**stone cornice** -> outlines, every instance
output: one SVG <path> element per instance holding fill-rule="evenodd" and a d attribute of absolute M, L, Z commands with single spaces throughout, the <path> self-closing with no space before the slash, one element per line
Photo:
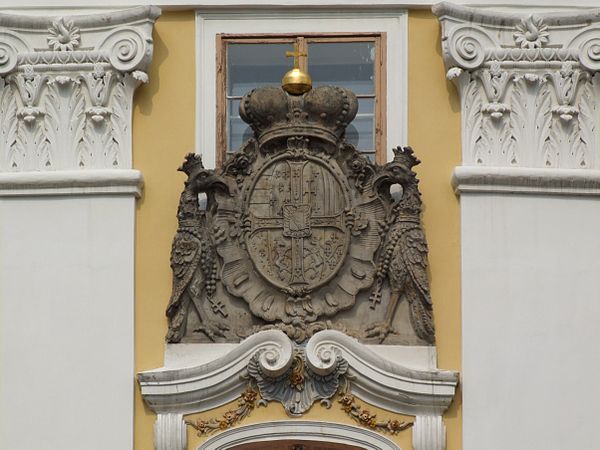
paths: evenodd
<path fill-rule="evenodd" d="M 160 8 L 153 6 L 140 6 L 123 10 L 98 14 L 86 14 L 65 16 L 66 19 L 73 20 L 78 27 L 83 28 L 105 28 L 131 24 L 137 22 L 147 22 L 152 23 L 160 16 L 161 12 Z M 25 30 L 37 30 L 46 32 L 52 22 L 61 16 L 39 16 L 2 13 L 0 15 L 0 27 L 4 27 Z"/>
<path fill-rule="evenodd" d="M 457 194 L 465 193 L 488 192 L 518 194 L 540 194 L 590 196 L 600 196 L 600 170 L 562 169 L 527 168 L 497 167 L 460 166 L 455 168 L 452 180 L 452 184 Z"/>
<path fill-rule="evenodd" d="M 206 411 L 239 398 L 251 379 L 257 385 L 262 401 L 280 400 L 290 415 L 298 417 L 317 399 L 330 404 L 343 377 L 345 389 L 350 389 L 350 393 L 372 405 L 391 411 L 416 416 L 413 431 L 413 449 L 418 450 L 445 450 L 445 429 L 442 416 L 452 401 L 458 382 L 458 373 L 434 369 L 418 370 L 403 366 L 400 362 L 383 358 L 357 340 L 337 331 L 329 330 L 318 332 L 302 347 L 295 345 L 282 331 L 270 330 L 256 333 L 231 349 L 227 354 L 207 363 L 175 368 L 161 368 L 139 373 L 138 380 L 144 401 L 158 415 L 155 425 L 155 445 L 158 450 L 185 450 L 186 440 L 184 415 Z M 291 385 L 290 370 L 295 366 L 300 354 L 305 365 L 302 388 L 297 392 Z M 292 397 L 284 394 L 294 389 Z"/>
<path fill-rule="evenodd" d="M 432 10 L 438 17 L 442 25 L 442 46 L 447 67 L 457 67 L 467 70 L 475 70 L 493 61 L 520 63 L 523 69 L 551 67 L 549 63 L 569 61 L 593 73 L 600 69 L 600 53 L 598 49 L 600 32 L 600 9 L 565 13 L 544 13 L 529 15 L 503 13 L 456 5 L 445 1 L 434 6 Z"/>
<path fill-rule="evenodd" d="M 111 170 L 110 169 L 98 170 L 92 169 L 88 170 L 71 170 L 32 172 L 0 173 L 0 197 L 19 196 L 92 194 L 132 194 L 139 198 L 143 184 L 142 176 L 140 171 L 131 169 Z"/>
<path fill-rule="evenodd" d="M 0 14 L 0 33 L 3 37 L 0 43 L 0 174 L 2 174 L 0 195 L 33 195 L 51 193 L 67 194 L 124 193 L 139 195 L 141 176 L 128 173 L 110 175 L 101 171 L 131 170 L 131 117 L 133 93 L 139 84 L 147 81 L 146 71 L 151 60 L 153 47 L 152 34 L 153 25 L 160 12 L 158 8 L 149 6 L 101 14 L 62 16 L 27 16 Z M 75 177 L 73 171 L 82 172 Z"/>
<path fill-rule="evenodd" d="M 316 333 L 306 344 L 306 363 L 313 372 L 324 375 L 332 371 L 338 355 L 348 362 L 348 373 L 352 380 L 352 393 L 369 403 L 391 411 L 413 415 L 440 415 L 447 409 L 453 398 L 458 381 L 458 373 L 439 370 L 415 370 L 382 358 L 364 345 L 340 332 L 328 330 Z M 177 369 L 160 369 L 139 373 L 138 378 L 144 400 L 156 413 L 172 413 L 187 414 L 204 411 L 232 401 L 240 395 L 246 384 L 242 377 L 252 357 L 260 353 L 261 370 L 275 377 L 286 371 L 292 364 L 294 345 L 284 333 L 275 330 L 259 332 L 248 338 L 226 355 L 211 362 L 197 366 Z"/>
<path fill-rule="evenodd" d="M 511 28 L 520 23 L 524 14 L 509 13 L 460 5 L 448 2 L 441 2 L 433 5 L 432 10 L 435 15 L 441 19 L 446 18 L 468 22 L 478 23 L 486 26 L 502 28 Z M 536 16 L 543 18 L 545 23 L 554 26 L 580 26 L 592 23 L 600 22 L 600 8 L 583 11 L 579 10 L 564 12 L 549 12 L 536 14 Z"/>
<path fill-rule="evenodd" d="M 461 98 L 463 163 L 469 170 L 457 170 L 454 181 L 457 192 L 489 191 L 589 195 L 597 195 L 597 186 L 600 182 L 600 60 L 600 9 L 565 13 L 509 14 L 454 5 L 445 2 L 434 6 L 433 11 L 439 18 L 442 28 L 442 47 L 448 78 L 456 84 Z M 527 176 L 534 177 L 525 182 Z"/>
<path fill-rule="evenodd" d="M 146 70 L 152 56 L 152 29 L 154 22 L 160 15 L 160 8 L 149 6 L 102 14 L 63 16 L 28 16 L 8 14 L 0 14 L 0 28 L 3 33 L 3 41 L 0 46 L 3 55 L 0 59 L 0 75 L 5 75 L 15 71 L 24 70 L 21 66 L 29 64 L 35 66 L 39 64 L 61 64 L 61 69 L 65 70 L 64 65 L 84 62 L 93 63 L 106 62 L 119 71 Z M 60 43 L 61 37 L 68 41 Z"/>

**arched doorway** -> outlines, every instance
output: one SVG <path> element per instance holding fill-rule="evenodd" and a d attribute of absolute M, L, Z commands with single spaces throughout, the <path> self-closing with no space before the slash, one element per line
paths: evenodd
<path fill-rule="evenodd" d="M 209 439 L 198 448 L 198 450 L 402 450 L 396 444 L 384 436 L 368 429 L 356 427 L 351 425 L 326 422 L 294 420 L 284 420 L 246 425 L 227 430 Z"/>
<path fill-rule="evenodd" d="M 259 442 L 237 445 L 231 448 L 231 450 L 364 450 L 360 447 L 343 444 L 331 443 L 316 441 L 283 440 L 282 440 L 266 442 Z"/>

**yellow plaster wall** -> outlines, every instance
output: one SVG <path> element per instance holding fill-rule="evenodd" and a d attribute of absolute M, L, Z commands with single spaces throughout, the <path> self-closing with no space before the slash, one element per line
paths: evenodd
<path fill-rule="evenodd" d="M 176 209 L 184 176 L 176 171 L 186 153 L 194 150 L 195 67 L 194 50 L 194 14 L 190 11 L 165 12 L 157 22 L 154 35 L 154 57 L 149 76 L 151 81 L 137 90 L 133 118 L 133 149 L 134 167 L 142 171 L 145 181 L 144 195 L 137 203 L 136 222 L 136 372 L 161 366 L 167 322 L 164 313 L 171 289 L 169 258 L 171 241 L 176 228 Z M 450 187 L 451 170 L 460 162 L 460 119 L 458 99 L 453 87 L 445 80 L 440 48 L 438 22 L 429 11 L 411 11 L 409 15 L 409 140 L 422 162 L 418 169 L 425 208 L 423 219 L 430 247 L 431 284 L 437 333 L 439 367 L 460 370 L 459 204 Z M 144 405 L 136 388 L 135 408 L 135 450 L 152 450 L 154 415 Z M 461 449 L 461 392 L 445 417 L 448 433 L 448 450 Z M 254 411 L 243 423 L 286 418 L 284 411 L 278 404 Z M 335 405 L 331 411 L 316 406 L 305 418 L 353 423 Z M 395 440 L 405 449 L 410 449 L 411 431 L 407 430 Z M 217 415 L 233 405 L 229 405 L 201 415 L 205 417 Z M 200 442 L 190 431 L 190 443 Z M 384 418 L 390 414 L 378 410 L 378 416 Z"/>
<path fill-rule="evenodd" d="M 438 21 L 428 10 L 409 11 L 409 87 L 408 124 L 409 142 L 422 162 L 417 168 L 424 205 L 423 222 L 429 245 L 430 276 L 438 352 L 438 367 L 459 371 L 461 366 L 460 273 L 460 255 L 459 202 L 450 185 L 452 170 L 461 162 L 460 125 L 460 104 L 455 88 L 445 78 L 445 71 L 441 54 L 440 30 Z M 447 450 L 459 450 L 461 446 L 461 393 L 459 388 L 456 398 L 444 417 L 447 428 Z"/>
<path fill-rule="evenodd" d="M 193 11 L 180 12 L 164 12 L 156 24 L 154 35 L 154 56 L 149 75 L 149 84 L 139 87 L 134 101 L 133 122 L 133 167 L 142 171 L 145 182 L 143 197 L 137 202 L 136 223 L 136 300 L 135 304 L 136 372 L 163 366 L 164 338 L 167 324 L 164 312 L 171 290 L 171 274 L 169 263 L 171 242 L 177 226 L 176 211 L 184 176 L 176 170 L 181 164 L 186 153 L 194 151 L 195 69 L 195 19 Z M 136 388 L 135 409 L 135 450 L 153 450 L 153 431 L 154 415 L 143 403 Z"/>

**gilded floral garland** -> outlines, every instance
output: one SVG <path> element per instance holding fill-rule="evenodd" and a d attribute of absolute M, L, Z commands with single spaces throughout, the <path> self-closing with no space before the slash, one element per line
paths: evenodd
<path fill-rule="evenodd" d="M 356 400 L 354 396 L 350 393 L 349 384 L 347 380 L 340 388 L 338 392 L 338 401 L 341 405 L 342 410 L 347 413 L 350 417 L 361 425 L 381 432 L 387 432 L 394 435 L 413 426 L 413 422 L 400 421 L 396 419 L 390 419 L 383 421 L 377 420 L 377 415 L 372 413 L 368 410 L 363 408 Z"/>
<path fill-rule="evenodd" d="M 220 430 L 228 429 L 245 419 L 255 407 L 269 403 L 262 398 L 250 383 L 238 400 L 238 406 L 227 411 L 218 418 L 211 418 L 207 420 L 187 421 L 185 423 L 197 431 L 198 436 L 205 436 Z M 415 423 L 390 419 L 382 421 L 377 420 L 377 415 L 362 407 L 351 393 L 348 380 L 344 380 L 338 391 L 338 401 L 341 405 L 342 410 L 362 426 L 382 432 L 387 432 L 394 435 L 413 426 Z M 291 387 L 301 390 L 304 382 L 302 360 L 295 360 L 290 375 L 289 382 Z"/>
<path fill-rule="evenodd" d="M 241 421 L 250 414 L 251 411 L 256 407 L 259 396 L 258 392 L 254 390 L 250 385 L 243 393 L 238 400 L 238 407 L 227 411 L 219 418 L 213 418 L 206 420 L 199 419 L 196 422 L 186 421 L 186 423 L 197 431 L 198 436 L 204 436 L 220 430 L 224 430 L 233 426 Z"/>

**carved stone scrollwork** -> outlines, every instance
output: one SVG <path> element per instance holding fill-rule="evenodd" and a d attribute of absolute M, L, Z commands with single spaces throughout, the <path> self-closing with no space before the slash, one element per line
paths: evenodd
<path fill-rule="evenodd" d="M 303 415 L 312 405 L 318 399 L 329 408 L 331 405 L 330 398 L 334 396 L 338 390 L 341 378 L 346 372 L 348 368 L 347 362 L 338 354 L 326 370 L 315 371 L 307 364 L 308 358 L 304 351 L 298 348 L 294 351 L 290 367 L 282 373 L 269 371 L 264 365 L 264 354 L 269 350 L 264 350 L 254 355 L 250 360 L 248 366 L 248 374 L 256 383 L 263 401 L 269 401 L 276 400 L 282 403 L 288 415 L 295 417 Z"/>
<path fill-rule="evenodd" d="M 449 56 L 455 65 L 467 69 L 476 69 L 482 65 L 486 57 L 486 52 L 487 48 L 495 46 L 495 44 L 491 37 L 482 29 L 478 27 L 468 26 L 462 26 L 453 28 L 447 39 L 445 44 Z"/>
<path fill-rule="evenodd" d="M 124 72 L 130 72 L 136 70 L 144 70 L 151 60 L 153 47 L 151 36 L 145 36 L 138 30 L 131 28 L 122 28 L 116 30 L 110 34 L 100 46 L 100 49 L 108 51 L 108 58 L 111 64 L 116 70 Z"/>
<path fill-rule="evenodd" d="M 297 418 L 310 409 L 313 404 L 320 401 L 327 407 L 339 407 L 361 426 L 384 433 L 396 434 L 412 426 L 413 422 L 400 420 L 394 413 L 416 416 L 414 439 L 415 449 L 428 450 L 433 442 L 437 445 L 430 449 L 443 450 L 444 425 L 441 417 L 452 401 L 458 381 L 458 373 L 433 369 L 418 370 L 401 365 L 397 359 L 386 359 L 358 341 L 337 331 L 327 330 L 316 333 L 304 346 L 295 344 L 281 331 L 270 330 L 256 333 L 216 360 L 197 365 L 187 364 L 179 369 L 166 367 L 138 374 L 142 395 L 150 408 L 158 414 L 156 429 L 166 434 L 157 434 L 157 442 L 171 442 L 175 449 L 181 445 L 181 416 L 206 411 L 233 401 L 237 402 L 220 416 L 186 422 L 202 436 L 235 426 L 255 408 L 271 401 L 281 402 L 290 416 Z M 376 415 L 365 403 L 386 410 L 390 413 Z"/>
<path fill-rule="evenodd" d="M 600 96 L 598 72 L 600 68 L 600 19 L 596 11 L 559 14 L 518 15 L 486 12 L 441 2 L 432 9 L 442 23 L 442 44 L 445 62 L 448 68 L 447 77 L 457 85 L 461 98 L 463 135 L 463 165 L 479 167 L 488 172 L 484 167 L 508 167 L 514 169 L 514 175 L 497 186 L 513 183 L 521 169 L 542 168 L 563 170 L 582 169 L 595 171 L 600 169 L 597 147 L 600 131 L 598 115 Z M 482 178 L 467 180 L 464 171 L 454 179 L 471 190 Z M 566 194 L 585 191 L 585 186 L 576 186 L 569 182 L 570 187 L 561 192 Z M 521 183 L 514 188 L 518 191 L 525 185 Z M 456 185 L 457 192 L 462 190 L 461 185 Z M 591 188 L 589 194 L 596 195 Z M 549 177 L 556 177 L 548 172 Z"/>

